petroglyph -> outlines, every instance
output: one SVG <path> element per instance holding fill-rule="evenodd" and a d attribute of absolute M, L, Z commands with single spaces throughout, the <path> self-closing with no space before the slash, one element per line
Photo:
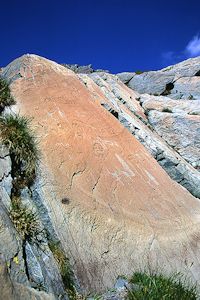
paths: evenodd
<path fill-rule="evenodd" d="M 100 142 L 95 142 L 93 146 L 94 155 L 97 157 L 98 157 L 102 158 L 104 155 L 104 149 L 102 145 L 101 146 Z"/>
<path fill-rule="evenodd" d="M 49 102 L 63 104 L 75 105 L 78 102 L 73 99 L 75 98 L 71 98 L 69 95 L 68 97 L 64 96 L 55 97 L 51 96 L 47 96 L 49 97 L 46 97 L 43 99 L 44 103 L 51 103 Z"/>

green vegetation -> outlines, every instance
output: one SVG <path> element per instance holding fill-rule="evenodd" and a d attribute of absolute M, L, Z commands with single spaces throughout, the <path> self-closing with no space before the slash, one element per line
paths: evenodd
<path fill-rule="evenodd" d="M 23 240 L 28 240 L 30 241 L 35 239 L 38 234 L 42 232 L 41 228 L 40 223 L 35 213 L 27 207 L 23 205 L 22 206 L 21 199 L 18 197 L 13 197 L 12 199 L 10 212 L 9 213 L 11 219 L 16 229 L 20 235 Z"/>
<path fill-rule="evenodd" d="M 49 241 L 48 245 L 59 267 L 62 278 L 65 288 L 68 293 L 68 294 L 71 299 L 75 299 L 76 297 L 76 291 L 74 283 L 73 274 L 73 273 L 70 266 L 69 260 L 66 256 L 61 246 L 60 242 Z"/>
<path fill-rule="evenodd" d="M 187 98 L 190 100 L 195 100 L 193 96 L 194 95 L 189 94 L 191 95 Z"/>
<path fill-rule="evenodd" d="M 19 189 L 23 187 L 23 186 L 32 184 L 35 177 L 36 169 L 39 158 L 39 152 L 37 148 L 37 144 L 36 139 L 30 127 L 30 119 L 26 117 L 17 115 L 10 115 L 8 114 L 0 117 L 0 136 L 3 143 L 9 149 L 12 162 L 12 166 L 14 182 L 12 183 Z"/>
<path fill-rule="evenodd" d="M 169 71 L 173 69 L 173 66 L 171 66 L 163 70 L 163 72 Z"/>
<path fill-rule="evenodd" d="M 130 283 L 133 284 L 133 288 L 128 291 L 127 299 L 130 300 L 194 300 L 198 299 L 198 296 L 196 286 L 191 284 L 186 283 L 186 282 L 180 274 L 173 275 L 168 277 L 161 274 L 148 274 L 147 272 L 141 273 L 143 272 L 137 272 L 131 277 Z"/>
<path fill-rule="evenodd" d="M 139 75 L 143 73 L 144 73 L 144 71 L 138 70 L 137 71 L 136 69 L 135 74 Z"/>
<path fill-rule="evenodd" d="M 4 79 L 0 78 L 0 114 L 4 109 L 5 107 L 11 105 L 15 104 L 15 102 L 13 98 L 10 93 L 9 85 L 8 84 Z"/>
<path fill-rule="evenodd" d="M 172 113 L 172 110 L 168 108 L 164 108 L 163 107 L 162 112 L 165 112 Z"/>

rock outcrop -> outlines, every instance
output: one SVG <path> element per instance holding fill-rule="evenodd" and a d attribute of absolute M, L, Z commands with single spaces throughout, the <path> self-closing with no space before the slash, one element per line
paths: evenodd
<path fill-rule="evenodd" d="M 22 240 L 10 218 L 12 181 L 12 166 L 9 154 L 5 147 L 0 146 L 0 151 L 0 291 L 1 289 L 0 299 L 16 300 L 20 299 L 39 299 L 44 300 L 69 299 L 65 291 L 59 270 L 52 253 L 49 248 L 47 239 L 44 237 L 40 237 L 36 242 L 32 243 L 26 242 Z M 32 200 L 30 196 L 30 191 L 24 189 L 23 196 L 23 200 L 29 208 L 35 209 L 38 212 L 37 207 Z M 45 216 L 48 220 L 47 210 Z M 56 238 L 55 233 L 52 237 Z M 41 202 L 39 206 L 43 206 Z"/>
<path fill-rule="evenodd" d="M 104 70 L 98 69 L 97 70 L 93 69 L 93 68 L 91 64 L 83 66 L 81 66 L 77 64 L 60 64 L 63 66 L 71 70 L 76 73 L 80 73 L 89 74 L 95 72 L 100 72 L 102 71 L 110 73 L 109 72 L 108 70 Z"/>
<path fill-rule="evenodd" d="M 118 77 L 134 90 L 140 93 L 138 99 L 146 114 L 149 125 L 155 130 L 153 134 L 155 138 L 155 131 L 160 136 L 162 141 L 166 143 L 168 150 L 174 150 L 178 154 L 193 167 L 189 173 L 185 168 L 186 164 L 182 167 L 178 167 L 182 172 L 174 176 L 174 171 L 178 165 L 173 164 L 164 163 L 165 169 L 171 177 L 184 186 L 194 195 L 199 198 L 199 188 L 196 189 L 194 182 L 196 177 L 199 183 L 198 174 L 200 162 L 200 120 L 199 116 L 200 108 L 199 86 L 200 82 L 199 72 L 200 64 L 200 56 L 166 68 L 159 71 L 145 72 L 141 74 L 126 73 L 118 74 Z M 128 82 L 124 81 L 124 74 L 131 77 Z M 150 150 L 152 153 L 153 144 L 151 142 Z M 190 172 L 193 173 L 192 177 L 193 184 L 191 180 Z M 145 141 L 143 144 L 148 148 Z M 182 175 L 188 179 L 183 179 Z M 166 159 L 166 154 L 163 155 Z M 173 165 L 173 170 L 170 169 Z"/>
<path fill-rule="evenodd" d="M 180 182 L 198 195 L 199 172 L 166 143 L 149 125 L 149 116 L 145 116 L 145 108 L 140 105 L 138 92 L 145 92 L 144 87 L 136 92 L 131 90 L 114 76 L 104 73 L 93 73 L 88 76 L 79 75 L 53 62 L 35 55 L 26 55 L 14 61 L 3 70 L 2 75 L 12 82 L 11 87 L 12 93 L 17 103 L 12 110 L 31 117 L 40 142 L 41 156 L 40 171 L 35 184 L 32 188 L 32 199 L 37 203 L 43 203 L 48 207 L 50 216 L 59 238 L 70 257 L 73 268 L 84 291 L 100 291 L 112 286 L 118 274 L 130 274 L 136 269 L 148 266 L 154 269 L 162 268 L 165 272 L 180 271 L 190 276 L 195 280 L 199 280 L 200 268 L 198 258 L 200 254 L 199 236 L 200 222 L 200 202 L 183 187 L 171 179 L 149 152 L 154 153 L 159 163 L 176 177 L 180 177 Z M 162 76 L 163 84 L 158 84 L 157 92 L 162 93 L 175 76 L 171 70 Z M 141 142 L 149 149 L 144 147 Z"/>
<path fill-rule="evenodd" d="M 192 99 L 200 98 L 200 57 L 192 58 L 172 66 L 170 66 L 159 71 L 155 71 L 143 72 L 142 74 L 130 73 L 125 72 L 125 73 L 118 74 L 118 77 L 132 89 L 142 94 L 146 93 L 154 95 L 169 95 L 175 99 L 186 99 L 189 97 Z"/>
<path fill-rule="evenodd" d="M 79 75 L 89 89 L 94 95 L 96 100 L 106 109 L 111 113 L 115 115 L 120 122 L 140 141 L 172 178 L 185 187 L 196 197 L 200 198 L 200 175 L 198 171 L 198 154 L 199 150 L 198 141 L 199 141 L 197 132 L 197 138 L 191 131 L 190 140 L 192 144 L 197 144 L 193 148 L 196 153 L 196 161 L 191 165 L 173 148 L 168 145 L 166 140 L 162 138 L 153 129 L 148 118 L 148 113 L 152 110 L 156 109 L 169 112 L 170 108 L 166 105 L 171 101 L 176 102 L 176 106 L 172 102 L 174 112 L 181 113 L 182 117 L 188 111 L 189 114 L 198 114 L 199 103 L 198 101 L 187 100 L 192 102 L 190 107 L 188 102 L 179 100 L 179 101 L 172 100 L 167 97 L 162 96 L 158 97 L 138 93 L 129 89 L 118 80 L 114 75 L 102 73 L 97 74 L 91 74 L 90 77 L 83 75 Z M 173 136 L 174 132 L 169 126 L 168 129 Z M 187 131 L 182 130 L 184 141 L 184 134 L 187 134 Z M 164 101 L 161 106 L 159 100 Z"/>

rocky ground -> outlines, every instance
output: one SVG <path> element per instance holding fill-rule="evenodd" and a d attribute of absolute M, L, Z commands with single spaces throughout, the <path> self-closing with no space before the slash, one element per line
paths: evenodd
<path fill-rule="evenodd" d="M 54 241 L 60 241 L 75 274 L 77 289 L 84 294 L 110 291 L 104 294 L 104 299 L 118 299 L 126 296 L 126 288 L 123 282 L 115 280 L 120 275 L 131 275 L 133 271 L 148 265 L 153 269 L 161 267 L 167 273 L 178 270 L 195 280 L 199 280 L 200 274 L 198 257 L 200 252 L 199 240 L 200 190 L 200 66 L 200 58 L 191 59 L 159 71 L 145 72 L 141 74 L 131 73 L 123 73 L 115 75 L 100 71 L 96 72 L 90 66 L 83 70 L 76 66 L 75 73 L 70 69 L 35 55 L 24 55 L 1 70 L 1 76 L 11 82 L 11 92 L 17 103 L 11 108 L 4 111 L 33 117 L 33 128 L 38 135 L 41 159 L 36 180 L 33 186 L 25 188 L 21 191 L 22 202 L 37 212 L 42 226 Z M 9 215 L 13 177 L 11 159 L 7 148 L 0 146 L 0 241 L 1 263 L 0 274 L 3 299 L 68 299 L 59 268 L 47 237 L 38 235 L 38 242 L 31 243 L 22 240 L 10 219 Z"/>

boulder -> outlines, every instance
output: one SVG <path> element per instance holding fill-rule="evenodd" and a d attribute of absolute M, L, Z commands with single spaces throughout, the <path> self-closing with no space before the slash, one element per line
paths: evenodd
<path fill-rule="evenodd" d="M 145 73 L 135 75 L 128 83 L 128 87 L 136 91 L 141 94 L 146 93 L 156 95 L 160 95 L 166 91 L 166 89 L 171 89 L 170 84 L 172 84 L 174 77 L 174 75 L 170 73 L 159 71 L 152 71 L 148 72 L 143 72 Z"/>
<path fill-rule="evenodd" d="M 125 84 L 126 84 L 132 79 L 135 74 L 135 72 L 124 72 L 116 74 L 119 79 Z"/>

